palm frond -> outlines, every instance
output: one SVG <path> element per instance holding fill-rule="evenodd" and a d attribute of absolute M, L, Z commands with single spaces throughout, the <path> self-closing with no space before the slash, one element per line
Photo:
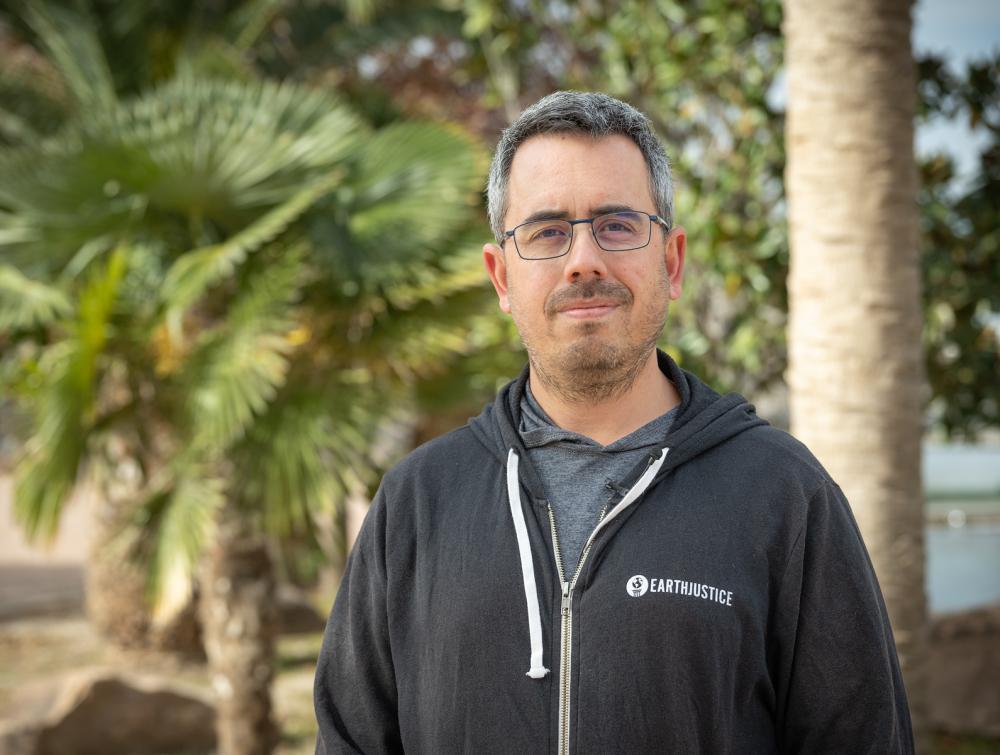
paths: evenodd
<path fill-rule="evenodd" d="M 284 382 L 287 368 L 287 355 L 291 348 L 287 340 L 281 336 L 269 333 L 242 332 L 234 335 L 222 344 L 203 383 L 190 397 L 191 415 L 198 416 L 199 430 L 197 434 L 199 444 L 212 448 L 223 448 L 240 436 L 255 413 L 261 412 L 275 395 L 276 388 Z"/>
<path fill-rule="evenodd" d="M 133 187 L 147 192 L 153 207 L 201 207 L 203 211 L 222 201 L 235 208 L 257 207 L 282 201 L 308 182 L 323 176 L 353 153 L 365 134 L 364 124 L 352 111 L 334 97 L 290 83 L 218 80 L 181 76 L 108 114 L 95 114 L 82 124 L 89 139 L 99 144 L 111 134 L 113 143 L 141 151 L 155 169 L 143 177 L 145 185 Z"/>
<path fill-rule="evenodd" d="M 449 255 L 443 259 L 431 261 L 418 260 L 388 272 L 380 288 L 380 294 L 390 306 L 399 310 L 409 310 L 423 302 L 439 304 L 458 293 L 473 289 L 489 289 L 482 262 L 480 240 L 487 237 L 477 227 L 476 232 L 465 237 L 451 247 Z"/>
<path fill-rule="evenodd" d="M 126 254 L 120 249 L 113 252 L 105 265 L 94 271 L 81 293 L 76 308 L 76 317 L 71 323 L 71 337 L 50 348 L 40 372 L 43 382 L 36 405 L 36 432 L 28 440 L 15 468 L 15 514 L 29 538 L 52 538 L 56 533 L 62 508 L 73 488 L 83 459 L 89 433 L 94 421 L 93 410 L 100 362 L 109 334 L 109 323 L 126 266 Z"/>
<path fill-rule="evenodd" d="M 89 16 L 75 9 L 50 3 L 26 3 L 25 18 L 38 36 L 50 57 L 60 70 L 67 85 L 81 109 L 94 108 L 107 110 L 115 105 L 116 97 L 112 76 L 92 22 Z"/>
<path fill-rule="evenodd" d="M 359 155 L 358 164 L 361 169 L 356 186 L 356 198 L 352 204 L 350 227 L 354 236 L 366 247 L 369 268 L 380 266 L 404 247 L 407 251 L 400 259 L 412 259 L 418 255 L 450 248 L 457 231 L 468 223 L 469 212 L 476 202 L 486 169 L 486 158 L 480 147 L 467 135 L 457 129 L 426 123 L 398 123 L 384 128 L 365 144 Z"/>
<path fill-rule="evenodd" d="M 0 154 L 0 209 L 9 212 L 0 225 L 0 242 L 22 261 L 46 259 L 55 268 L 95 237 L 133 238 L 137 232 L 169 239 L 176 250 L 205 244 L 251 226 L 260 215 L 284 203 L 312 202 L 311 192 L 329 190 L 365 133 L 365 126 L 349 108 L 329 96 L 292 84 L 207 80 L 181 77 L 138 98 L 109 109 L 89 109 L 78 114 L 64 131 L 50 140 Z"/>
<path fill-rule="evenodd" d="M 271 265 L 263 266 L 244 284 L 244 289 L 230 307 L 229 315 L 219 327 L 201 335 L 186 371 L 189 388 L 188 415 L 195 433 L 192 445 L 221 451 L 243 435 L 255 415 L 262 413 L 285 380 L 288 367 L 288 358 L 295 345 L 288 335 L 294 324 L 293 308 L 298 295 L 301 277 L 302 247 L 283 249 L 283 255 Z"/>
<path fill-rule="evenodd" d="M 182 49 L 176 57 L 176 76 L 184 78 L 226 80 L 249 82 L 256 78 L 252 63 L 243 51 L 220 39 L 208 39 Z"/>
<path fill-rule="evenodd" d="M 72 371 L 68 363 L 44 393 L 44 415 L 36 432 L 25 445 L 14 467 L 14 516 L 29 540 L 51 540 L 57 533 L 61 513 L 76 483 L 84 455 L 86 431 L 85 418 L 88 406 L 73 385 Z"/>
<path fill-rule="evenodd" d="M 257 501 L 263 511 L 263 523 L 268 532 L 282 537 L 311 532 L 315 516 L 330 516 L 352 490 L 364 489 L 371 476 L 368 452 L 371 430 L 381 413 L 378 398 L 366 388 L 344 384 L 334 378 L 320 391 L 301 390 L 287 393 L 269 406 L 267 412 L 256 421 L 243 442 L 234 449 L 233 458 L 244 499 Z"/>
<path fill-rule="evenodd" d="M 41 138 L 27 120 L 4 108 L 0 108 L 0 143 L 22 143 Z"/>
<path fill-rule="evenodd" d="M 58 288 L 30 279 L 11 266 L 4 265 L 0 267 L 0 331 L 42 326 L 68 315 L 72 312 L 72 305 L 64 292 Z"/>
<path fill-rule="evenodd" d="M 476 322 L 495 307 L 495 297 L 483 271 L 479 246 L 483 230 L 475 227 L 465 231 L 449 250 L 450 254 L 439 259 L 393 260 L 379 275 L 379 285 L 357 297 L 352 303 L 353 320 L 363 324 L 362 335 L 342 347 L 343 358 L 347 361 L 369 364 L 374 371 L 385 369 L 403 380 L 424 379 L 449 369 L 455 357 L 464 356 L 485 345 L 477 335 Z"/>
<path fill-rule="evenodd" d="M 139 506 L 136 523 L 141 525 L 149 542 L 145 554 L 148 559 L 148 595 L 154 607 L 154 618 L 161 620 L 171 617 L 188 603 L 191 593 L 194 572 L 205 544 L 210 539 L 215 515 L 224 503 L 227 492 L 227 480 L 212 471 L 210 464 L 196 463 L 179 468 L 172 486 L 164 490 L 157 490 Z"/>
<path fill-rule="evenodd" d="M 224 33 L 236 50 L 244 52 L 250 49 L 275 18 L 288 5 L 287 0 L 251 0 L 242 5 L 229 16 Z"/>
<path fill-rule="evenodd" d="M 179 319 L 184 310 L 206 293 L 209 288 L 232 275 L 236 268 L 246 260 L 247 256 L 274 239 L 305 212 L 322 196 L 331 190 L 341 179 L 340 174 L 334 174 L 303 189 L 221 244 L 194 250 L 182 255 L 167 272 L 162 289 L 161 298 L 166 308 L 168 320 L 174 333 L 179 332 Z"/>

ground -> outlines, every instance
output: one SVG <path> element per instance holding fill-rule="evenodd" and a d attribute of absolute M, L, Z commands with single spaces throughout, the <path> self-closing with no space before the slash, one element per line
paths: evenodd
<path fill-rule="evenodd" d="M 162 675 L 208 687 L 208 678 L 204 666 L 182 664 L 159 655 L 127 653 L 111 649 L 101 643 L 83 617 L 78 615 L 29 618 L 0 622 L 0 711 L 6 710 L 26 681 L 37 681 L 85 666 L 98 666 L 133 670 L 140 669 L 145 673 Z M 279 641 L 277 675 L 274 690 L 275 713 L 281 728 L 281 743 L 275 755 L 310 755 L 314 752 L 316 728 L 312 706 L 312 685 L 315 663 L 321 640 L 321 634 L 285 636 Z M 955 736 L 939 732 L 934 738 L 938 755 L 997 755 L 1000 751 L 1000 740 Z"/>
<path fill-rule="evenodd" d="M 7 711 L 24 683 L 40 681 L 78 668 L 98 666 L 165 676 L 209 688 L 208 675 L 204 666 L 183 663 L 157 654 L 116 651 L 101 643 L 83 616 L 69 616 L 29 618 L 0 622 L 0 711 Z M 275 755 L 312 755 L 315 747 L 316 726 L 312 706 L 312 685 L 315 663 L 322 637 L 319 633 L 284 637 L 279 641 L 277 676 L 273 694 L 276 715 L 281 729 L 281 743 Z"/>

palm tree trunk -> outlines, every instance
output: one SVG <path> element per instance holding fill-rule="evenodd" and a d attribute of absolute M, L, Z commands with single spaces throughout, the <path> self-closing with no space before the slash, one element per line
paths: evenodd
<path fill-rule="evenodd" d="M 263 538 L 253 533 L 244 513 L 230 501 L 218 517 L 217 535 L 207 552 L 202 588 L 202 616 L 205 646 L 214 688 L 217 695 L 217 728 L 218 750 L 221 755 L 267 755 L 277 743 L 277 730 L 272 718 L 270 688 L 273 677 L 277 623 L 275 585 L 271 559 Z"/>
<path fill-rule="evenodd" d="M 916 100 L 915 68 L 910 46 L 911 0 L 787 0 L 785 22 L 788 79 L 787 174 L 791 251 L 789 353 L 790 406 L 793 430 L 817 455 L 846 492 L 868 545 L 892 621 L 920 750 L 925 748 L 925 668 L 927 645 L 921 469 L 922 412 L 925 393 L 921 345 L 920 271 L 917 205 L 917 175 L 913 155 L 913 122 Z"/>
<path fill-rule="evenodd" d="M 114 465 L 109 476 L 94 481 L 98 491 L 93 506 L 85 589 L 88 619 L 102 638 L 120 648 L 150 650 L 175 654 L 191 659 L 204 660 L 204 653 L 194 600 L 168 619 L 156 621 L 146 595 L 147 575 L 145 567 L 135 559 L 134 550 L 142 533 L 127 523 L 141 494 L 142 478 L 136 461 L 119 450 L 114 457 Z"/>

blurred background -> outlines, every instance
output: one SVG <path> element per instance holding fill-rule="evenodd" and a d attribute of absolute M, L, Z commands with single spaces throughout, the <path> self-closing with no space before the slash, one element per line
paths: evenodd
<path fill-rule="evenodd" d="M 315 734 L 311 698 L 313 664 L 346 555 L 382 472 L 413 447 L 466 421 L 526 359 L 511 323 L 500 316 L 480 258 L 489 236 L 483 194 L 490 153 L 502 129 L 524 106 L 556 88 L 596 89 L 627 100 L 649 115 L 671 154 L 677 182 L 677 217 L 690 235 L 684 298 L 671 310 L 661 347 L 716 388 L 746 394 L 771 423 L 788 428 L 788 234 L 784 135 L 787 100 L 782 4 L 775 0 L 630 1 L 423 0 L 42 0 L 0 3 L 0 753 L 214 752 L 312 753 Z M 1000 6 L 984 1 L 921 0 L 914 9 L 912 35 L 919 94 L 916 122 L 925 386 L 922 499 L 926 598 L 926 752 L 1000 753 L 1000 128 Z"/>

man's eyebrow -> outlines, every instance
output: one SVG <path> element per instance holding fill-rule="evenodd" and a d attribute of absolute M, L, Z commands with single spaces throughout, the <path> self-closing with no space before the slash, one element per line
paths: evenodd
<path fill-rule="evenodd" d="M 569 218 L 569 212 L 550 209 L 543 209 L 533 213 L 520 222 L 525 223 L 541 220 L 566 219 Z"/>
<path fill-rule="evenodd" d="M 569 213 L 563 210 L 545 209 L 533 213 L 520 222 L 525 223 L 542 220 L 565 219 L 569 219 Z M 606 204 L 591 208 L 589 217 L 594 217 L 605 214 L 623 212 L 633 212 L 637 211 L 633 207 L 622 204 Z"/>
<path fill-rule="evenodd" d="M 605 204 L 591 209 L 591 216 L 601 215 L 610 213 L 631 212 L 636 212 L 635 208 L 627 205 L 617 204 Z"/>

